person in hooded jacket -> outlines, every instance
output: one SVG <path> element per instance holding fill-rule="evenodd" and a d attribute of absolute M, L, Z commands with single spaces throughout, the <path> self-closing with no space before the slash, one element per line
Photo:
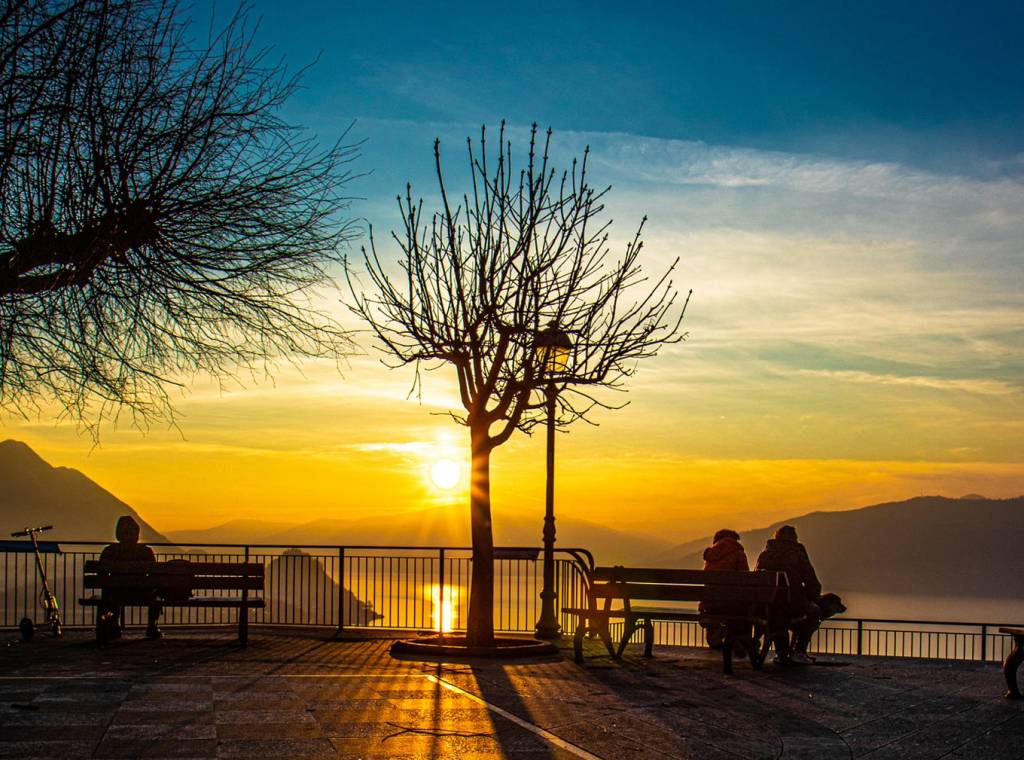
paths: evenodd
<path fill-rule="evenodd" d="M 156 558 L 152 548 L 140 542 L 140 524 L 130 515 L 124 515 L 118 519 L 115 530 L 117 542 L 106 546 L 100 554 L 100 561 L 137 562 L 153 562 Z M 102 625 L 106 627 L 106 638 L 120 638 L 124 622 L 123 604 L 136 602 L 137 593 L 103 589 L 103 603 L 99 611 Z M 159 639 L 162 635 L 156 623 L 163 609 L 159 604 L 153 603 L 148 606 L 148 623 L 146 634 L 148 638 Z"/>
<path fill-rule="evenodd" d="M 704 563 L 703 570 L 731 570 L 745 572 L 749 571 L 748 561 L 738 533 L 730 529 L 721 529 L 714 534 L 712 546 L 706 548 L 703 554 Z"/>
<path fill-rule="evenodd" d="M 714 534 L 712 546 L 706 548 L 703 554 L 704 561 L 703 570 L 732 571 L 749 572 L 748 561 L 738 533 L 730 529 L 721 529 Z M 710 648 L 721 649 L 725 633 L 721 625 L 705 625 L 706 635 Z M 701 614 L 730 614 L 737 611 L 727 603 L 712 604 L 701 602 L 698 609 Z M 740 645 L 735 647 L 734 654 L 741 657 L 745 654 L 744 648 Z M 748 631 L 736 631 L 745 635 Z"/>
<path fill-rule="evenodd" d="M 786 571 L 789 584 L 789 601 L 778 608 L 775 613 L 784 615 L 794 622 L 791 626 L 793 633 L 793 652 L 790 659 L 798 664 L 807 664 L 815 660 L 806 653 L 810 640 L 821 621 L 821 613 L 816 603 L 820 597 L 822 588 L 805 548 L 798 540 L 796 529 L 788 524 L 777 529 L 773 538 L 768 540 L 766 547 L 757 559 L 756 570 Z M 785 658 L 789 651 L 789 642 L 776 641 L 776 650 L 782 649 L 778 656 Z"/>

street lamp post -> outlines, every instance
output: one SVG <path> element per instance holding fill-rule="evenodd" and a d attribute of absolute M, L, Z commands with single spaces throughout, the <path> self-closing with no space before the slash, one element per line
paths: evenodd
<path fill-rule="evenodd" d="M 556 377 L 566 369 L 573 344 L 567 335 L 559 329 L 556 323 L 552 322 L 537 335 L 535 347 L 538 361 L 548 381 L 545 391 L 547 414 L 546 477 L 545 512 L 543 535 L 543 584 L 541 594 L 541 614 L 536 626 L 536 637 L 544 639 L 554 639 L 560 636 L 560 628 L 555 611 L 555 601 L 557 597 L 554 574 L 554 547 L 556 535 L 554 508 L 554 456 L 556 405 L 558 392 Z"/>

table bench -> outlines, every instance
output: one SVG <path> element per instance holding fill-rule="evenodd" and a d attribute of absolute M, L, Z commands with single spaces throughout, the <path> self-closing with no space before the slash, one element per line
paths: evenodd
<path fill-rule="evenodd" d="M 263 563 L 232 562 L 148 561 L 134 562 L 87 560 L 84 567 L 84 588 L 115 593 L 104 599 L 102 594 L 79 599 L 80 605 L 97 607 L 96 624 L 97 641 L 103 643 L 105 636 L 100 620 L 103 607 L 147 606 L 206 608 L 233 608 L 238 610 L 238 640 L 244 646 L 248 641 L 248 610 L 265 608 L 264 598 L 250 598 L 250 592 L 262 592 L 264 588 L 264 567 Z M 196 591 L 240 592 L 239 596 L 214 595 L 208 596 L 192 596 Z"/>
<path fill-rule="evenodd" d="M 585 608 L 562 608 L 566 612 L 578 616 L 579 622 L 574 635 L 574 653 L 577 664 L 583 661 L 582 645 L 584 634 L 597 633 L 613 658 L 619 659 L 636 630 L 642 627 L 644 632 L 644 656 L 651 657 L 654 640 L 654 621 L 687 621 L 726 627 L 723 645 L 723 673 L 732 674 L 733 642 L 740 641 L 746 651 L 754 668 L 760 669 L 773 638 L 785 634 L 785 623 L 775 620 L 771 610 L 773 604 L 788 601 L 789 588 L 785 573 L 772 571 L 743 572 L 615 567 L 596 567 L 590 574 Z M 708 612 L 677 607 L 637 605 L 636 601 L 651 602 L 703 602 L 711 606 Z M 617 647 L 612 642 L 608 623 L 614 618 L 624 620 L 623 635 Z M 747 624 L 755 632 L 745 637 L 734 632 Z M 756 641 L 763 635 L 763 645 Z M 612 606 L 617 599 L 621 607 Z M 723 602 L 728 612 L 722 612 Z"/>
<path fill-rule="evenodd" d="M 1016 672 L 1024 660 L 1024 627 L 1000 627 L 998 632 L 1011 635 L 1014 642 L 1013 648 L 1004 660 L 1003 670 L 1008 689 L 1005 697 L 1012 699 L 1021 699 L 1022 695 L 1017 685 Z"/>

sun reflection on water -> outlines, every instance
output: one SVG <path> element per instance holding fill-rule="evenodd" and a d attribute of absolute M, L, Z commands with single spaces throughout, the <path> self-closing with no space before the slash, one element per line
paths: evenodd
<path fill-rule="evenodd" d="M 453 632 L 455 623 L 455 614 L 459 601 L 459 588 L 445 585 L 442 599 L 442 587 L 438 584 L 432 584 L 424 589 L 431 602 L 431 621 L 432 629 L 444 633 Z"/>

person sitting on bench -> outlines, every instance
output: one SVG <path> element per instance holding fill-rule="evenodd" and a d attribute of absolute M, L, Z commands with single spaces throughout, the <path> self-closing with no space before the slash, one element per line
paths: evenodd
<path fill-rule="evenodd" d="M 111 544 L 103 549 L 100 556 L 100 561 L 137 562 L 154 562 L 156 558 L 152 548 L 139 542 L 140 534 L 140 525 L 131 515 L 124 515 L 118 519 L 115 532 L 117 543 Z M 104 606 L 100 611 L 103 624 L 110 626 L 108 638 L 119 638 L 123 624 L 123 606 L 119 602 L 129 601 L 116 591 L 103 589 Z M 148 621 L 146 636 L 152 639 L 159 639 L 163 635 L 157 626 L 157 621 L 162 611 L 161 605 L 151 604 L 148 609 Z"/>
<path fill-rule="evenodd" d="M 722 528 L 714 534 L 712 546 L 706 548 L 703 554 L 704 561 L 703 570 L 734 571 L 749 572 L 748 561 L 738 533 L 734 530 Z M 715 603 L 701 602 L 698 609 L 701 614 L 730 614 L 735 612 L 735 605 L 731 605 L 727 602 L 719 602 Z M 709 647 L 713 649 L 721 649 L 725 632 L 721 625 L 705 625 L 706 635 Z M 747 654 L 741 643 L 737 641 L 734 645 L 734 655 L 741 658 Z M 749 633 L 741 630 L 737 633 Z"/>
<path fill-rule="evenodd" d="M 766 547 L 757 560 L 756 570 L 785 571 L 791 588 L 789 602 L 777 611 L 793 621 L 794 651 L 790 658 L 796 664 L 811 664 L 815 659 L 806 653 L 811 638 L 821 621 L 821 613 L 816 603 L 821 594 L 821 586 L 805 548 L 798 540 L 796 529 L 790 525 L 785 525 L 777 529 L 774 538 L 767 541 Z M 777 658 L 785 659 L 789 652 L 789 641 L 776 640 Z"/>

